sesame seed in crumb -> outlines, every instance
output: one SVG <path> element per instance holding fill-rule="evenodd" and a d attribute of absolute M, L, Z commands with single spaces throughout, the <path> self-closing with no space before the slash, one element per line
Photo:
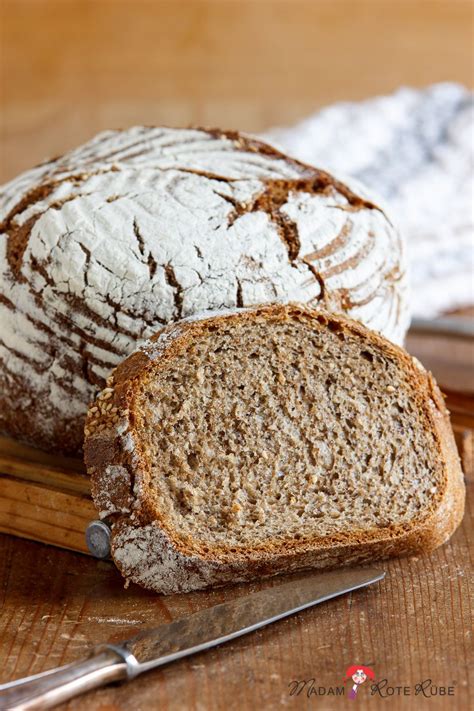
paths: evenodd
<path fill-rule="evenodd" d="M 313 313 L 304 314 L 304 307 L 273 306 L 267 323 L 265 309 L 242 315 L 242 323 L 216 320 L 207 331 L 191 324 L 179 343 L 171 342 L 156 356 L 163 359 L 157 368 L 142 356 L 123 368 L 113 396 L 100 402 L 97 427 L 106 432 L 85 439 L 86 460 L 98 464 L 93 491 L 101 512 L 115 511 L 112 557 L 125 577 L 162 594 L 185 591 L 299 568 L 299 561 L 322 568 L 340 564 L 355 565 L 378 556 L 417 551 L 448 532 L 445 523 L 428 525 L 425 536 L 418 536 L 420 515 L 439 506 L 445 491 L 443 453 L 450 454 L 448 445 L 433 437 L 438 419 L 426 412 L 430 396 L 437 399 L 436 386 L 416 374 L 407 356 L 349 323 L 344 327 L 354 340 L 326 337 L 327 326 L 315 325 Z M 359 353 L 376 341 L 384 367 Z M 123 466 L 130 476 L 124 484 L 110 478 L 110 467 Z M 215 388 L 215 373 L 227 375 L 222 387 Z M 321 539 L 336 541 L 336 548 L 320 544 Z"/>

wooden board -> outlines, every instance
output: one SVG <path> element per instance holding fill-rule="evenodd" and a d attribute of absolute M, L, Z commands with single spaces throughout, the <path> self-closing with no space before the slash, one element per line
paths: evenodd
<path fill-rule="evenodd" d="M 86 553 L 85 530 L 89 522 L 97 516 L 90 495 L 89 481 L 81 461 L 47 454 L 0 436 L 0 531 Z"/>
<path fill-rule="evenodd" d="M 467 510 L 462 525 L 449 542 L 429 555 L 388 561 L 381 564 L 388 577 L 381 583 L 324 604 L 228 644 L 149 673 L 128 684 L 106 687 L 60 707 L 60 711 L 243 711 L 281 709 L 339 711 L 352 705 L 347 699 L 331 696 L 289 696 L 292 681 L 313 679 L 316 690 L 342 686 L 346 668 L 352 664 L 371 664 L 379 682 L 386 678 L 390 688 L 403 687 L 409 695 L 382 698 L 363 687 L 353 707 L 378 711 L 465 711 L 472 706 L 473 673 L 472 604 L 470 581 L 474 535 L 474 481 L 471 470 L 467 472 Z M 86 655 L 90 645 L 108 641 L 119 642 L 143 628 L 170 621 L 215 604 L 276 584 L 277 580 L 228 587 L 224 589 L 164 597 L 140 589 L 133 584 L 124 591 L 122 579 L 111 563 L 8 536 L 0 536 L 0 682 L 40 672 Z M 437 694 L 428 699 L 415 692 L 419 684 L 428 680 Z M 452 689 L 452 696 L 440 695 L 440 688 Z"/>
<path fill-rule="evenodd" d="M 47 454 L 4 438 L 0 438 L 0 531 L 81 552 L 87 553 L 84 534 L 88 523 L 97 516 L 90 497 L 89 481 L 81 461 Z M 411 352 L 422 358 L 438 377 L 447 397 L 447 405 L 451 412 L 451 418 L 464 468 L 468 469 L 472 465 L 474 430 L 474 343 L 459 339 L 417 334 L 411 334 L 407 344 Z M 461 384 L 465 386 L 465 391 L 456 390 Z"/>
<path fill-rule="evenodd" d="M 46 157 L 68 150 L 102 129 L 135 124 L 206 124 L 260 131 L 272 125 L 291 123 L 336 100 L 360 99 L 404 85 L 421 86 L 450 79 L 472 85 L 472 3 L 468 0 L 213 0 L 115 0 L 2 0 L 0 7 L 1 81 L 3 105 L 0 114 L 0 180 L 4 181 Z M 387 678 L 392 688 L 407 686 L 410 695 L 379 698 L 363 688 L 353 707 L 400 711 L 464 711 L 473 705 L 472 595 L 469 586 L 474 535 L 472 470 L 466 459 L 467 509 L 462 525 L 448 544 L 429 555 L 383 563 L 388 578 L 378 586 L 332 601 L 212 651 L 176 663 L 125 685 L 113 686 L 60 707 L 60 711 L 250 711 L 256 708 L 340 711 L 346 700 L 327 696 L 288 696 L 291 681 L 315 678 L 315 688 L 340 685 L 349 663 L 372 663 L 378 679 Z M 165 622 L 278 581 L 164 598 L 130 586 L 126 591 L 114 565 L 63 549 L 0 534 L 0 682 L 41 671 L 85 656 L 90 644 L 122 639 L 145 627 Z M 22 451 L 20 462 L 30 461 L 29 478 L 19 486 L 34 487 L 37 497 L 30 511 L 29 535 L 38 537 L 36 515 L 56 497 L 75 495 L 74 506 L 91 506 L 86 495 L 77 497 L 77 463 L 53 461 Z M 447 367 L 440 363 L 437 346 L 425 340 L 421 346 L 442 383 L 462 398 L 462 417 L 472 412 L 464 375 L 474 372 L 467 359 L 461 378 L 450 348 L 442 347 Z M 429 678 L 438 689 L 452 687 L 454 696 L 419 697 L 415 685 Z M 1 516 L 11 528 L 13 506 L 17 528 L 24 512 L 19 488 Z M 12 449 L 2 442 L 1 456 L 9 482 L 16 481 Z M 81 546 L 76 528 L 62 520 L 62 544 Z M 459 435 L 466 445 L 472 438 L 463 418 Z M 58 535 L 55 516 L 58 509 L 49 509 L 54 535 Z M 59 468 L 62 490 L 50 485 Z M 46 478 L 40 487 L 33 478 L 39 470 Z"/>

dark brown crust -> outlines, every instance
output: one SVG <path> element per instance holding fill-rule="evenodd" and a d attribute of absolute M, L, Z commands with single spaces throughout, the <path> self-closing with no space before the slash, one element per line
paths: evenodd
<path fill-rule="evenodd" d="M 461 521 L 464 508 L 464 484 L 457 451 L 443 398 L 431 374 L 420 367 L 408 353 L 352 320 L 297 304 L 264 306 L 231 314 L 171 325 L 150 339 L 155 343 L 163 333 L 170 336 L 160 355 L 151 359 L 144 349 L 133 354 L 117 367 L 110 381 L 105 400 L 96 401 L 97 412 L 90 411 L 86 425 L 85 456 L 92 483 L 93 498 L 99 510 L 108 513 L 113 529 L 113 554 L 118 566 L 127 578 L 161 592 L 185 591 L 198 587 L 310 567 L 330 567 L 431 550 L 446 541 Z M 163 513 L 156 510 L 142 483 L 149 464 L 138 449 L 133 454 L 124 447 L 123 432 L 133 432 L 133 399 L 136 386 L 149 374 L 163 369 L 195 339 L 236 320 L 251 322 L 257 320 L 278 321 L 294 319 L 360 336 L 392 358 L 407 372 L 417 394 L 417 406 L 423 411 L 436 443 L 444 484 L 433 505 L 416 523 L 360 533 L 356 531 L 308 541 L 293 541 L 284 546 L 272 541 L 245 551 L 205 550 L 192 541 L 183 542 L 168 524 Z M 150 537 L 159 541 L 158 547 L 165 548 L 167 557 L 174 556 L 175 568 L 158 582 L 151 582 L 143 566 L 126 565 L 117 554 L 128 540 L 138 541 L 143 547 L 149 544 Z M 111 466 L 124 468 L 112 485 L 106 468 Z M 148 551 L 150 560 L 161 555 L 163 551 L 153 549 Z M 151 526 L 154 535 L 144 536 Z M 137 483 L 143 487 L 141 491 L 133 490 Z M 108 411 L 101 413 L 105 401 Z"/>
<path fill-rule="evenodd" d="M 216 137 L 226 137 L 235 142 L 236 146 L 243 150 L 250 151 L 270 156 L 284 161 L 301 171 L 303 176 L 307 177 L 307 184 L 311 192 L 321 192 L 329 186 L 333 187 L 344 196 L 352 207 L 364 207 L 372 209 L 381 209 L 373 203 L 358 196 L 343 183 L 334 178 L 330 173 L 288 156 L 272 146 L 247 135 L 234 131 L 225 131 L 221 129 L 200 127 L 190 127 L 196 128 Z M 305 181 L 273 181 L 276 182 L 294 183 L 297 190 L 305 190 Z"/>

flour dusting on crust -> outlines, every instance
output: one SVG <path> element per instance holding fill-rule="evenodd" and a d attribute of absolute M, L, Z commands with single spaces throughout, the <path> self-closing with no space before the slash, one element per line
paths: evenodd
<path fill-rule="evenodd" d="M 2 188 L 0 199 L 0 430 L 46 448 L 77 452 L 82 447 L 82 430 L 87 404 L 103 386 L 109 372 L 142 341 L 167 324 L 209 309 L 218 311 L 271 302 L 299 301 L 345 312 L 398 343 L 403 340 L 408 320 L 402 245 L 398 233 L 381 209 L 327 174 L 288 158 L 255 140 L 237 134 L 215 131 L 134 127 L 125 131 L 108 131 L 66 155 L 26 173 Z"/>
<path fill-rule="evenodd" d="M 169 539 L 157 523 L 153 522 L 145 526 L 119 525 L 118 532 L 114 532 L 112 544 L 115 561 L 124 576 L 128 579 L 152 589 L 159 590 L 165 594 L 193 589 L 198 590 L 209 586 L 217 579 L 222 577 L 222 567 L 219 563 L 206 561 L 196 556 L 183 555 L 174 547 Z M 150 555 L 150 550 L 154 552 L 153 556 Z"/>

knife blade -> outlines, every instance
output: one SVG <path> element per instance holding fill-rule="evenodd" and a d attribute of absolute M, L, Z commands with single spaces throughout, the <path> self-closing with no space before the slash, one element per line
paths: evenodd
<path fill-rule="evenodd" d="M 119 645 L 105 644 L 94 648 L 88 659 L 12 682 L 0 686 L 0 710 L 20 710 L 50 708 L 81 693 L 114 681 L 129 680 L 146 671 L 226 642 L 290 615 L 337 596 L 379 581 L 384 577 L 385 573 L 373 568 L 341 569 L 327 573 L 312 573 L 218 605 L 200 611 L 181 619 L 143 631 Z"/>
<path fill-rule="evenodd" d="M 341 594 L 380 580 L 385 574 L 372 569 L 352 569 L 308 576 L 287 583 L 279 584 L 261 591 L 209 608 L 173 622 L 162 625 L 152 630 L 143 631 L 121 645 L 137 660 L 138 673 L 222 643 L 255 630 L 265 625 Z"/>

